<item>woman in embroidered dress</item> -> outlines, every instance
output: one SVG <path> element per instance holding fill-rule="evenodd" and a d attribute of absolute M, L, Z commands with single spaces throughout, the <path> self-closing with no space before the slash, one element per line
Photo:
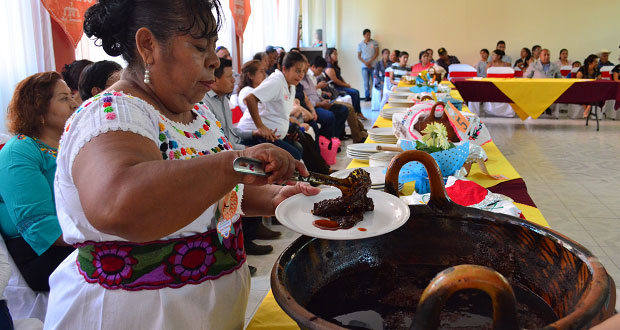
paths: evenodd
<path fill-rule="evenodd" d="M 214 70 L 220 64 L 215 51 L 221 8 L 216 0 L 101 0 L 85 13 L 84 31 L 89 37 L 96 36 L 109 56 L 122 55 L 128 64 L 119 81 L 102 93 L 86 101 L 67 122 L 60 146 L 55 186 L 59 218 L 65 241 L 78 247 L 57 269 L 50 278 L 51 291 L 45 325 L 49 329 L 242 329 L 250 284 L 239 217 L 241 212 L 248 216 L 273 214 L 276 205 L 296 193 L 315 194 L 319 191 L 306 185 L 283 186 L 266 184 L 285 181 L 297 170 L 308 176 L 306 168 L 283 150 L 270 144 L 264 144 L 234 152 L 215 117 L 205 105 L 198 103 L 214 81 Z M 232 162 L 238 156 L 257 158 L 266 163 L 266 171 L 273 173 L 266 179 L 240 175 L 233 171 Z"/>
<path fill-rule="evenodd" d="M 64 243 L 54 204 L 53 184 L 56 167 L 56 158 L 57 150 L 65 122 L 76 108 L 77 104 L 71 96 L 71 91 L 58 72 L 43 72 L 31 76 L 18 83 L 8 109 L 8 126 L 10 133 L 17 135 L 9 140 L 0 152 L 0 232 L 6 243 L 9 252 L 28 285 L 34 292 L 49 292 L 48 278 L 54 270 L 74 249 Z"/>

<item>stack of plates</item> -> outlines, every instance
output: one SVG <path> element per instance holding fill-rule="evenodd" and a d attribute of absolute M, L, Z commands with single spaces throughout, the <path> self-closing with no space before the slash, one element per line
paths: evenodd
<path fill-rule="evenodd" d="M 384 143 L 396 144 L 397 140 L 398 140 L 394 133 L 394 127 L 379 127 L 373 128 L 368 130 L 369 138 L 374 141 Z"/>
<path fill-rule="evenodd" d="M 393 157 L 394 157 L 399 154 L 400 154 L 400 152 L 390 151 L 384 151 L 377 153 L 370 156 L 369 161 L 369 165 L 372 167 L 387 167 L 391 161 Z"/>
<path fill-rule="evenodd" d="M 405 99 L 401 99 L 391 98 L 388 100 L 388 104 L 393 107 L 410 107 L 415 105 L 417 103 L 414 101 L 408 101 Z"/>
<path fill-rule="evenodd" d="M 391 120 L 394 113 L 406 113 L 408 109 L 409 108 L 403 107 L 393 107 L 391 108 L 385 108 L 380 111 L 379 116 L 386 119 Z"/>
<path fill-rule="evenodd" d="M 381 151 L 375 149 L 379 146 L 392 147 L 396 147 L 396 144 L 378 143 L 358 143 L 354 144 L 347 145 L 347 156 L 350 158 L 367 161 L 371 155 L 372 155 Z"/>
<path fill-rule="evenodd" d="M 364 167 L 363 169 L 369 173 L 371 178 L 371 189 L 379 190 L 383 190 L 385 186 L 385 167 Z M 331 174 L 332 177 L 344 179 L 355 169 L 347 169 L 335 172 Z M 399 191 L 403 189 L 403 184 L 399 183 L 399 188 L 398 186 Z"/>
<path fill-rule="evenodd" d="M 403 100 L 407 100 L 407 98 L 411 96 L 415 96 L 415 94 L 410 92 L 394 92 L 390 94 L 390 98 L 393 99 Z"/>
<path fill-rule="evenodd" d="M 411 91 L 411 87 L 398 87 L 398 86 L 393 89 L 394 92 L 407 93 L 412 93 Z"/>

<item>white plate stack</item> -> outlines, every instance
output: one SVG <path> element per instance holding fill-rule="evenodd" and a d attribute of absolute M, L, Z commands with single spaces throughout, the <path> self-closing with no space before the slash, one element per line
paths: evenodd
<path fill-rule="evenodd" d="M 416 101 L 409 101 L 405 99 L 390 98 L 388 101 L 388 104 L 393 107 L 411 107 L 415 105 L 416 103 Z"/>
<path fill-rule="evenodd" d="M 385 108 L 380 111 L 379 116 L 380 116 L 385 119 L 391 120 L 393 115 L 397 113 L 405 113 L 409 110 L 408 109 L 407 107 L 394 107 L 390 108 Z"/>
<path fill-rule="evenodd" d="M 416 94 L 409 92 L 392 92 L 394 93 L 390 94 L 390 99 L 399 100 L 406 100 L 410 97 L 415 97 Z"/>
<path fill-rule="evenodd" d="M 387 167 L 393 158 L 399 154 L 400 154 L 400 152 L 390 151 L 384 151 L 377 153 L 370 156 L 369 161 L 369 165 L 372 167 Z"/>
<path fill-rule="evenodd" d="M 376 150 L 377 146 L 388 147 L 397 147 L 397 144 L 377 143 L 357 143 L 355 144 L 351 144 L 347 146 L 347 157 L 355 159 L 364 161 L 368 161 L 370 156 L 376 153 L 380 152 L 380 150 Z"/>
<path fill-rule="evenodd" d="M 384 143 L 396 144 L 397 140 L 398 140 L 394 133 L 394 127 L 379 127 L 373 128 L 368 130 L 369 138 L 374 141 Z"/>
<path fill-rule="evenodd" d="M 371 189 L 380 190 L 384 190 L 385 184 L 385 174 L 383 173 L 386 167 L 363 167 L 363 169 L 369 173 L 371 178 Z M 351 168 L 352 169 L 347 169 L 335 172 L 331 174 L 332 177 L 344 179 L 355 169 Z M 399 184 L 399 191 L 403 189 L 403 184 Z"/>

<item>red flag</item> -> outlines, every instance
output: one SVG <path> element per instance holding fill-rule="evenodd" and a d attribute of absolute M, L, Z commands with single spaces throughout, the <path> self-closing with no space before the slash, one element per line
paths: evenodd
<path fill-rule="evenodd" d="M 95 4 L 96 0 L 41 0 L 43 4 L 48 11 L 50 15 L 62 28 L 75 48 L 79 42 L 82 36 L 83 30 L 84 14 L 88 8 Z"/>
<path fill-rule="evenodd" d="M 233 19 L 235 23 L 235 32 L 239 39 L 243 40 L 243 34 L 245 30 L 251 11 L 250 0 L 230 0 L 230 7 Z"/>

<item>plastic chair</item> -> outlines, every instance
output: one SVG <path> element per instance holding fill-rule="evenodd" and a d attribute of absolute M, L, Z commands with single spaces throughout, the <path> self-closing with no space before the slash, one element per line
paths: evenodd
<path fill-rule="evenodd" d="M 17 267 L 17 266 L 10 255 L 2 237 L 0 235 L 0 249 L 7 255 L 11 270 L 11 275 L 4 292 L 11 315 L 14 320 L 21 319 L 29 319 L 33 318 L 44 322 L 48 302 L 49 292 L 35 292 L 30 288 Z M 32 322 L 26 322 L 26 324 L 32 324 Z"/>
<path fill-rule="evenodd" d="M 383 91 L 376 88 L 375 85 L 378 79 L 373 77 L 373 84 L 371 96 L 371 110 L 373 111 L 377 111 L 381 110 L 381 106 L 382 98 Z"/>
<path fill-rule="evenodd" d="M 457 80 L 462 80 L 472 78 L 477 76 L 477 72 L 475 68 L 468 64 L 451 64 L 448 68 L 449 73 L 448 76 L 448 80 L 452 81 Z"/>
<path fill-rule="evenodd" d="M 513 68 L 507 67 L 491 67 L 487 69 L 487 78 L 514 78 L 515 76 L 515 71 Z"/>
<path fill-rule="evenodd" d="M 605 80 L 611 80 L 611 71 L 613 68 L 613 66 L 604 66 L 600 68 L 601 78 Z"/>

